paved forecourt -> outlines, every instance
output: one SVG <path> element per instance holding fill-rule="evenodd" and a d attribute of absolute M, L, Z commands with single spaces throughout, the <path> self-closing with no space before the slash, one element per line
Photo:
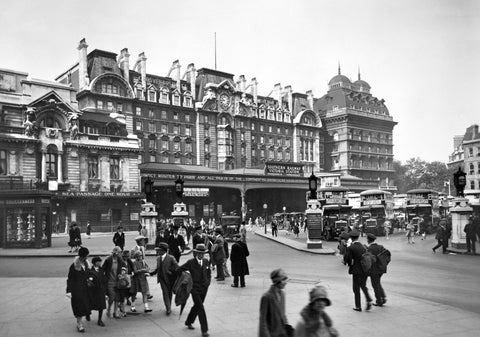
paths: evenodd
<path fill-rule="evenodd" d="M 292 275 L 286 288 L 287 306 L 287 315 L 291 324 L 295 324 L 301 309 L 308 301 L 308 290 L 319 281 L 328 288 L 332 306 L 327 308 L 341 336 L 453 336 L 477 336 L 480 329 L 480 315 L 452 307 L 399 294 L 389 289 L 389 301 L 384 308 L 373 308 L 371 312 L 352 312 L 352 295 L 350 278 L 345 274 L 340 277 L 327 277 L 321 280 L 297 279 Z M 3 304 L 0 308 L 0 336 L 10 337 L 17 336 L 78 336 L 70 306 L 70 300 L 65 296 L 66 278 L 12 278 L 0 277 L 0 286 L 3 291 Z M 224 282 L 212 282 L 205 303 L 211 336 L 239 336 L 252 337 L 257 336 L 259 303 L 261 294 L 267 290 L 271 283 L 268 273 L 259 274 L 255 272 L 255 262 L 251 258 L 250 263 L 253 267 L 245 288 L 230 288 L 231 278 Z M 198 319 L 194 324 L 195 330 L 187 330 L 184 321 L 192 303 L 189 299 L 185 311 L 179 320 L 179 307 L 174 308 L 171 316 L 166 316 L 162 301 L 161 291 L 153 276 L 149 280 L 151 291 L 154 297 L 151 303 L 152 313 L 146 314 L 142 312 L 142 304 L 137 303 L 138 314 L 119 319 L 104 318 L 106 327 L 102 328 L 96 325 L 96 311 L 92 316 L 92 321 L 86 323 L 86 333 L 102 336 L 200 336 L 200 329 Z M 111 235 L 105 235 L 105 242 L 98 233 L 93 239 L 86 239 L 85 243 L 95 255 L 102 250 L 108 253 L 111 249 Z M 286 249 L 299 249 L 293 242 L 301 242 L 281 233 L 282 243 Z M 72 255 L 67 253 L 66 245 L 58 245 L 55 238 L 55 248 L 59 256 Z M 251 241 L 266 240 L 262 236 L 249 233 Z M 319 259 L 334 259 L 339 257 L 319 255 Z M 129 233 L 127 243 L 134 238 L 137 233 Z M 6 257 L 5 250 L 1 250 L 0 257 Z M 326 244 L 333 249 L 334 242 Z"/>

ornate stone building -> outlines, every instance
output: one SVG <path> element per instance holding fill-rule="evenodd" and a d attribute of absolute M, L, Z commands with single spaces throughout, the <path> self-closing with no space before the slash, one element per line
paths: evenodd
<path fill-rule="evenodd" d="M 327 135 L 325 141 L 325 152 L 326 170 L 333 172 L 338 172 L 345 176 L 350 175 L 366 179 L 379 180 L 379 187 L 386 189 L 395 189 L 393 178 L 393 128 L 397 124 L 390 115 L 384 99 L 380 99 L 372 95 L 370 85 L 358 76 L 358 80 L 353 82 L 347 77 L 342 75 L 339 67 L 338 74 L 330 80 L 328 93 L 315 102 L 315 110 L 319 112 Z"/>
<path fill-rule="evenodd" d="M 454 136 L 454 152 L 449 157 L 448 167 L 456 169 L 457 167 L 461 167 L 466 174 L 467 183 L 464 190 L 480 190 L 480 134 L 478 125 L 474 124 L 467 128 L 463 136 Z"/>

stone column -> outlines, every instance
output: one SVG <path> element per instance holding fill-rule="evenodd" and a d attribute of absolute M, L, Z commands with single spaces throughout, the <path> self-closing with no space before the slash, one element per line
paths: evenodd
<path fill-rule="evenodd" d="M 57 156 L 57 182 L 59 183 L 63 183 L 63 178 L 62 161 L 62 153 L 58 153 Z"/>
<path fill-rule="evenodd" d="M 41 172 L 41 181 L 44 182 L 46 181 L 46 153 L 42 153 L 42 157 Z"/>

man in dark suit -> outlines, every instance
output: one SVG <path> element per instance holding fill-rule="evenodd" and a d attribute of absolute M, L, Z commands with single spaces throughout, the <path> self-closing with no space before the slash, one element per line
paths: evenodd
<path fill-rule="evenodd" d="M 352 230 L 349 234 L 352 241 L 351 245 L 347 247 L 346 252 L 344 256 L 344 261 L 349 267 L 349 274 L 352 274 L 353 288 L 354 295 L 355 301 L 355 306 L 352 310 L 358 311 L 362 311 L 361 304 L 361 300 L 360 289 L 362 290 L 366 298 L 367 302 L 366 311 L 370 310 L 372 300 L 369 294 L 368 289 L 366 286 L 366 282 L 368 275 L 363 270 L 361 264 L 361 258 L 363 254 L 366 250 L 366 247 L 358 241 L 360 233 L 356 230 Z"/>
<path fill-rule="evenodd" d="M 191 293 L 192 299 L 194 304 L 189 313 L 185 322 L 186 327 L 192 330 L 195 328 L 192 326 L 198 314 L 202 333 L 202 337 L 208 337 L 208 324 L 205 309 L 203 303 L 206 297 L 211 280 L 211 272 L 209 262 L 208 260 L 204 258 L 204 254 L 208 252 L 204 244 L 197 244 L 193 251 L 194 257 L 178 268 L 177 274 L 180 274 L 184 271 L 188 271 L 192 277 L 193 285 Z"/>
<path fill-rule="evenodd" d="M 172 233 L 169 237 L 167 243 L 168 241 L 169 250 L 170 254 L 175 257 L 176 261 L 179 262 L 181 254 L 185 248 L 185 242 L 183 236 L 178 234 L 178 227 L 173 225 L 172 229 Z"/>
<path fill-rule="evenodd" d="M 386 273 L 387 267 L 386 265 L 380 265 L 378 257 L 375 264 L 373 263 L 370 273 L 371 284 L 374 290 L 376 301 L 373 305 L 378 306 L 383 306 L 386 302 L 386 296 L 383 288 L 381 284 L 381 278 L 384 273 Z M 367 234 L 368 249 L 372 255 L 377 256 L 384 250 L 383 246 L 376 243 L 376 236 L 371 233 Z"/>
<path fill-rule="evenodd" d="M 151 272 L 150 275 L 154 275 L 157 274 L 157 283 L 159 283 L 161 287 L 163 295 L 163 299 L 165 306 L 167 315 L 171 315 L 171 307 L 173 288 L 175 281 L 176 272 L 178 268 L 178 264 L 173 255 L 167 254 L 168 250 L 168 244 L 164 242 L 159 243 L 158 251 L 157 264 L 156 269 Z"/>

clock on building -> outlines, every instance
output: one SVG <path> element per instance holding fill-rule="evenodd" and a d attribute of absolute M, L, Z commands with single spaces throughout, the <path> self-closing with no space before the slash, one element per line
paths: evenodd
<path fill-rule="evenodd" d="M 231 98 L 228 94 L 222 93 L 219 98 L 219 102 L 222 109 L 227 110 L 231 103 Z"/>

